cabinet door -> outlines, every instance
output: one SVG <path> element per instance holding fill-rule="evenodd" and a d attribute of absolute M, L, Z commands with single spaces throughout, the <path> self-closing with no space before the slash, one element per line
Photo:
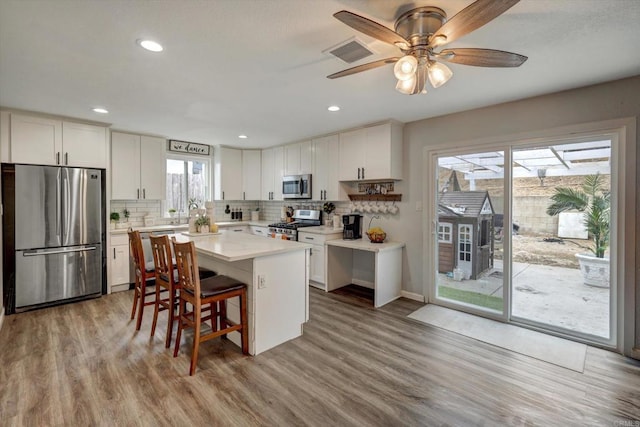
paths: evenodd
<path fill-rule="evenodd" d="M 272 200 L 276 200 L 280 201 L 283 200 L 282 187 L 282 178 L 284 175 L 284 152 L 283 147 L 276 147 L 272 150 L 274 150 L 274 178 L 273 176 L 274 184 L 273 196 Z"/>
<path fill-rule="evenodd" d="M 215 161 L 216 166 L 215 171 L 215 196 L 216 200 L 242 200 L 242 150 L 228 148 L 226 147 L 219 147 Z"/>
<path fill-rule="evenodd" d="M 366 134 L 364 129 L 360 129 L 342 133 L 340 135 L 339 150 L 340 180 L 347 181 L 351 181 L 361 179 L 358 173 L 364 165 L 364 151 L 366 139 Z"/>
<path fill-rule="evenodd" d="M 261 193 L 261 154 L 259 150 L 243 150 L 242 155 L 242 162 L 243 180 L 242 178 L 244 200 L 259 200 Z"/>
<path fill-rule="evenodd" d="M 324 200 L 324 193 L 327 189 L 328 185 L 328 168 L 330 164 L 329 149 L 328 145 L 326 142 L 326 138 L 320 138 L 318 139 L 314 139 L 312 143 L 314 156 L 313 157 L 314 165 L 312 175 L 312 198 L 315 200 Z M 334 163 L 337 163 L 334 158 Z"/>
<path fill-rule="evenodd" d="M 55 120 L 43 118 L 11 114 L 10 122 L 11 122 L 10 140 L 11 156 L 11 162 L 16 163 L 37 164 L 54 165 L 61 164 L 62 148 L 62 122 Z"/>
<path fill-rule="evenodd" d="M 139 199 L 161 200 L 165 199 L 166 173 L 166 167 L 165 148 L 166 140 L 158 137 L 141 136 L 140 143 L 140 192 Z"/>
<path fill-rule="evenodd" d="M 324 259 L 325 261 L 325 249 L 324 245 L 313 245 L 312 247 L 310 259 L 310 279 L 321 284 L 325 284 Z"/>
<path fill-rule="evenodd" d="M 261 157 L 261 189 L 262 187 L 260 199 L 263 200 L 271 200 L 272 194 L 274 190 L 274 177 L 275 173 L 274 164 L 274 149 L 266 149 L 262 150 Z"/>
<path fill-rule="evenodd" d="M 290 145 L 284 146 L 284 175 L 294 175 L 299 174 L 300 166 L 300 146 L 297 144 Z"/>
<path fill-rule="evenodd" d="M 110 259 L 109 285 L 112 286 L 129 283 L 129 245 L 117 245 L 111 247 L 109 255 Z"/>
<path fill-rule="evenodd" d="M 338 134 L 331 135 L 313 140 L 313 157 L 314 161 L 313 180 L 313 198 L 319 200 L 339 201 L 348 199 L 345 191 L 340 182 L 340 165 L 339 161 L 340 151 L 340 139 Z"/>
<path fill-rule="evenodd" d="M 364 150 L 364 179 L 387 179 L 392 177 L 391 172 L 391 127 L 390 123 L 371 127 L 365 129 L 366 133 L 366 150 Z"/>
<path fill-rule="evenodd" d="M 65 165 L 107 169 L 107 142 L 106 138 L 107 132 L 105 127 L 69 122 L 62 122 L 63 150 L 61 163 Z"/>
<path fill-rule="evenodd" d="M 300 156 L 299 165 L 299 174 L 308 174 L 312 173 L 313 165 L 312 148 L 312 144 L 311 140 L 298 143 Z"/>
<path fill-rule="evenodd" d="M 284 148 L 285 166 L 284 174 L 287 175 L 308 174 L 312 173 L 312 145 L 311 140 L 285 146 Z"/>
<path fill-rule="evenodd" d="M 138 194 L 140 187 L 140 135 L 122 133 L 116 132 L 112 132 L 111 137 L 111 199 L 116 200 L 134 200 L 138 198 Z"/>

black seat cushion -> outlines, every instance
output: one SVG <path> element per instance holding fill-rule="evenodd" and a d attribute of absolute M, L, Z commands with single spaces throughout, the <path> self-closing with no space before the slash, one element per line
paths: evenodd
<path fill-rule="evenodd" d="M 200 297 L 203 298 L 209 297 L 244 288 L 246 288 L 246 284 L 225 275 L 218 275 L 201 280 L 201 293 Z M 191 293 L 188 289 L 187 291 Z"/>

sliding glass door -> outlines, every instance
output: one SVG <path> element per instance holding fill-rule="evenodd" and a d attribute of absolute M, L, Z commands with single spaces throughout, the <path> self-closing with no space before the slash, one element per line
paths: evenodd
<path fill-rule="evenodd" d="M 434 226 L 431 241 L 435 280 L 431 297 L 437 304 L 578 339 L 611 345 L 613 341 L 611 264 L 616 254 L 609 249 L 615 245 L 610 222 L 616 209 L 612 188 L 612 151 L 615 147 L 611 136 L 591 136 L 539 143 L 513 143 L 482 151 L 449 151 L 433 155 L 431 160 L 437 171 L 431 193 L 435 199 Z"/>
<path fill-rule="evenodd" d="M 610 336 L 610 271 L 611 165 L 611 139 L 600 139 L 593 141 L 539 145 L 534 147 L 513 149 L 512 198 L 512 219 L 517 232 L 512 238 L 511 311 L 512 320 L 546 328 L 574 335 L 608 340 Z"/>
<path fill-rule="evenodd" d="M 449 156 L 442 156 L 437 159 L 438 176 L 437 180 L 436 259 L 437 272 L 436 279 L 436 296 L 443 302 L 464 307 L 472 311 L 484 311 L 500 317 L 504 312 L 502 226 L 504 199 L 504 177 L 502 171 L 504 156 L 502 151 L 490 151 L 488 152 L 465 153 Z"/>

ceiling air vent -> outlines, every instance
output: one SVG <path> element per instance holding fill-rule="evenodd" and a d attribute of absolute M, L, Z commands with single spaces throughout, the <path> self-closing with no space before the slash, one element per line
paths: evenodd
<path fill-rule="evenodd" d="M 336 57 L 344 62 L 348 64 L 358 61 L 368 56 L 373 55 L 373 52 L 367 48 L 365 44 L 356 38 L 354 37 L 343 42 L 324 51 L 322 53 Z"/>

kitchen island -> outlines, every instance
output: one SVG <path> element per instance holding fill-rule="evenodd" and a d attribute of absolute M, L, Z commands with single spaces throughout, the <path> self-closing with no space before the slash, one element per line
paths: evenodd
<path fill-rule="evenodd" d="M 179 242 L 194 241 L 200 266 L 234 278 L 247 284 L 249 335 L 249 354 L 256 355 L 303 334 L 303 325 L 309 318 L 308 300 L 309 252 L 311 245 L 299 242 L 265 238 L 244 233 L 225 233 L 192 237 L 179 233 L 174 235 Z M 239 308 L 238 297 L 228 301 L 228 312 L 230 320 L 239 321 Z M 236 331 L 227 336 L 236 344 L 240 346 L 240 335 Z"/>

